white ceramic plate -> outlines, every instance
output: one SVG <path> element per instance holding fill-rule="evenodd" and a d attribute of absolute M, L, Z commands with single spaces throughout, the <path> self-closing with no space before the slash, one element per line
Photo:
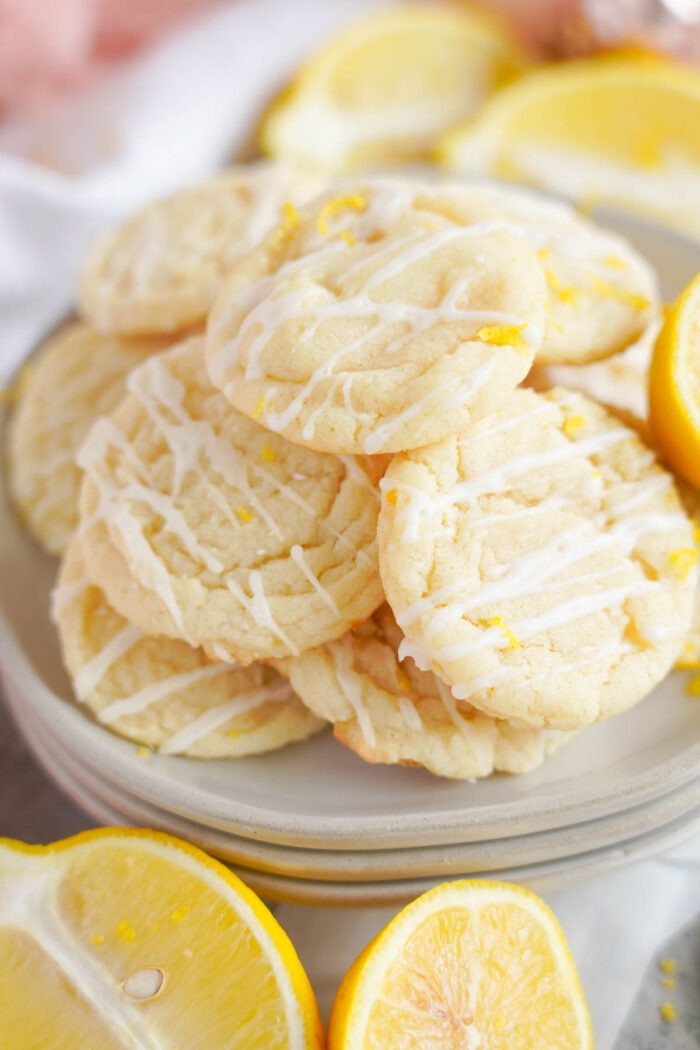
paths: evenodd
<path fill-rule="evenodd" d="M 689 782 L 700 770 L 700 704 L 689 702 L 683 691 L 683 678 L 675 674 L 632 712 L 583 732 L 535 773 L 519 778 L 495 777 L 472 785 L 441 780 L 421 771 L 367 766 L 327 736 L 270 755 L 238 761 L 211 761 L 158 757 L 145 762 L 137 760 L 134 746 L 101 728 L 70 700 L 70 689 L 60 666 L 55 635 L 47 617 L 48 593 L 55 569 L 17 525 L 3 493 L 0 497 L 0 661 L 22 702 L 40 711 L 58 741 L 67 742 L 111 782 L 127 784 L 132 795 L 188 819 L 241 836 L 296 846 L 343 850 L 476 842 L 580 824 L 642 805 Z M 665 299 L 672 298 L 700 268 L 700 245 L 636 219 L 608 215 L 608 224 L 629 237 L 658 267 Z"/>
<path fill-rule="evenodd" d="M 256 892 L 272 901 L 287 901 L 300 904 L 358 906 L 402 905 L 449 877 L 470 874 L 474 872 L 444 870 L 438 864 L 432 876 L 419 878 L 396 878 L 379 881 L 343 881 L 339 879 L 324 881 L 257 870 L 227 858 L 228 865 Z M 519 882 L 541 893 L 573 881 L 609 870 L 630 861 L 643 860 L 678 845 L 700 828 L 700 807 L 655 833 L 635 837 L 628 842 L 548 862 L 503 868 L 480 870 L 479 877 Z M 98 797 L 88 794 L 82 786 L 44 751 L 40 759 L 47 770 L 67 794 L 99 823 L 107 825 L 124 824 L 124 813 Z M 196 838 L 186 833 L 187 839 L 201 845 Z"/>
<path fill-rule="evenodd" d="M 294 848 L 246 839 L 191 822 L 134 797 L 124 786 L 110 783 L 97 772 L 87 769 L 79 756 L 55 742 L 50 727 L 42 724 L 33 713 L 15 703 L 10 704 L 32 748 L 51 777 L 79 804 L 91 803 L 104 805 L 128 822 L 161 829 L 186 839 L 226 861 L 264 873 L 323 881 L 373 882 L 422 877 L 465 876 L 554 861 L 604 848 L 623 847 L 629 840 L 654 832 L 663 835 L 668 825 L 700 808 L 700 776 L 681 788 L 644 805 L 585 824 L 528 835 L 469 844 L 375 851 L 330 851 Z"/>

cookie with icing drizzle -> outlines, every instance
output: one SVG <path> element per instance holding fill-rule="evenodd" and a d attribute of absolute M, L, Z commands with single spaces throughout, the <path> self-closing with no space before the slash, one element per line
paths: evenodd
<path fill-rule="evenodd" d="M 406 638 L 400 651 L 448 682 L 455 698 L 467 701 L 492 716 L 535 727 L 575 729 L 628 708 L 647 694 L 672 666 L 691 620 L 698 559 L 691 524 L 681 505 L 672 479 L 636 433 L 600 406 L 577 394 L 557 389 L 544 394 L 520 388 L 503 410 L 445 441 L 395 458 L 382 482 L 383 502 L 379 525 L 380 565 L 387 596 Z"/>
<path fill-rule="evenodd" d="M 482 219 L 472 203 L 468 188 L 449 192 L 417 182 L 395 179 L 347 183 L 307 204 L 235 266 L 209 317 L 206 352 L 210 378 L 236 408 L 292 441 L 314 449 L 345 454 L 395 452 L 438 440 L 499 407 L 525 376 L 542 341 L 546 292 L 544 273 L 533 249 L 510 223 L 493 214 Z"/>
<path fill-rule="evenodd" d="M 547 281 L 547 317 L 543 341 L 536 354 L 536 364 L 565 364 L 580 365 L 608 358 L 634 344 L 660 315 L 660 304 L 656 275 L 650 264 L 623 238 L 578 215 L 571 206 L 523 189 L 485 184 L 470 187 L 473 204 L 483 215 L 498 214 L 511 221 L 515 229 L 524 235 L 537 253 Z"/>
<path fill-rule="evenodd" d="M 333 723 L 335 737 L 368 762 L 423 766 L 436 775 L 467 780 L 488 776 L 493 772 L 525 773 L 539 766 L 548 754 L 564 743 L 568 735 L 554 730 L 516 728 L 505 721 L 491 718 L 465 702 L 454 700 L 448 687 L 432 673 L 419 670 L 410 656 L 400 661 L 398 655 L 403 636 L 388 605 L 384 604 L 367 622 L 340 639 L 279 663 L 280 669 L 288 676 L 295 690 L 313 712 Z"/>
<path fill-rule="evenodd" d="M 81 497 L 81 531 L 88 577 L 105 591 L 111 606 L 146 632 L 181 638 L 218 658 L 243 662 L 289 655 L 334 638 L 370 615 L 383 599 L 375 552 L 379 496 L 376 484 L 385 463 L 336 457 L 299 448 L 233 410 L 222 394 L 211 386 L 204 367 L 201 338 L 193 338 L 148 361 L 128 377 L 128 396 L 112 415 L 96 422 L 81 450 L 79 461 L 86 474 Z"/>
<path fill-rule="evenodd" d="M 230 170 L 209 181 L 183 190 L 145 207 L 119 228 L 97 240 L 89 255 L 80 281 L 80 300 L 83 313 L 101 330 L 128 334 L 148 332 L 177 332 L 203 321 L 224 277 L 235 261 L 282 220 L 285 201 L 298 203 L 323 191 L 325 179 L 310 170 L 290 165 L 257 164 Z"/>
<path fill-rule="evenodd" d="M 8 441 L 8 473 L 9 487 L 23 521 L 35 537 L 49 553 L 59 555 L 64 551 L 78 521 L 78 501 L 81 473 L 75 461 L 78 448 L 96 418 L 116 407 L 125 394 L 125 377 L 132 368 L 143 362 L 147 354 L 163 347 L 163 343 L 146 340 L 122 340 L 101 334 L 89 325 L 79 323 L 66 326 L 45 344 L 25 367 L 17 383 L 17 403 L 11 417 Z"/>
<path fill-rule="evenodd" d="M 91 709 L 99 723 L 136 742 L 166 754 L 184 754 L 203 758 L 238 757 L 269 751 L 306 738 L 322 729 L 325 723 L 313 715 L 295 695 L 287 681 L 272 668 L 256 663 L 246 667 L 208 660 L 204 652 L 178 640 L 146 636 L 112 609 L 101 590 L 86 581 L 79 539 L 71 541 L 52 598 L 54 618 L 58 628 L 65 666 L 71 677 L 76 698 Z"/>

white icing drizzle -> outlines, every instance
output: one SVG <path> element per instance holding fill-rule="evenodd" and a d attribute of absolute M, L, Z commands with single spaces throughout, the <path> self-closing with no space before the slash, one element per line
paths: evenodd
<path fill-rule="evenodd" d="M 336 677 L 346 698 L 355 714 L 365 742 L 369 748 L 373 749 L 376 745 L 376 735 L 368 712 L 364 702 L 362 681 L 353 668 L 351 643 L 347 637 L 328 644 L 334 660 Z"/>
<path fill-rule="evenodd" d="M 305 256 L 285 262 L 273 277 L 265 277 L 237 294 L 209 329 L 213 337 L 221 336 L 236 315 L 243 318 L 234 337 L 215 347 L 208 362 L 212 380 L 232 398 L 237 380 L 227 378 L 246 348 L 244 382 L 254 382 L 268 378 L 262 355 L 282 325 L 302 317 L 309 319 L 296 343 L 297 350 L 313 339 L 324 324 L 335 319 L 365 319 L 372 322 L 365 333 L 329 352 L 283 410 L 273 411 L 269 404 L 264 410 L 266 426 L 275 431 L 285 430 L 299 417 L 321 384 L 327 384 L 324 395 L 305 421 L 301 434 L 307 442 L 313 439 L 317 419 L 341 392 L 345 408 L 351 410 L 352 371 L 344 372 L 337 367 L 388 328 L 392 336 L 382 353 L 388 358 L 436 325 L 452 323 L 511 326 L 522 328 L 522 337 L 535 343 L 541 338 L 542 328 L 509 312 L 460 308 L 459 301 L 468 291 L 468 278 L 457 279 L 436 306 L 428 307 L 399 301 L 377 302 L 369 293 L 453 242 L 474 237 L 483 237 L 496 230 L 513 229 L 513 225 L 494 218 L 469 225 L 444 224 L 445 219 L 427 213 L 433 228 L 374 246 L 363 242 L 363 255 L 344 273 L 347 280 L 379 262 L 380 266 L 362 282 L 357 292 L 340 299 L 314 291 L 298 279 L 317 263 L 347 248 L 339 237 L 316 236 Z M 421 194 L 424 187 L 376 181 L 365 213 L 352 213 L 352 228 L 360 240 L 390 227 L 395 218 Z M 413 405 L 365 437 L 365 450 L 371 454 L 380 451 L 393 431 L 418 414 L 423 406 Z M 437 408 L 449 408 L 466 403 L 481 385 L 477 374 L 471 391 L 462 382 L 457 400 L 452 389 L 447 389 L 447 402 Z M 334 234 L 340 233 L 350 219 L 334 219 Z M 426 400 L 437 398 L 436 390 Z"/>
<path fill-rule="evenodd" d="M 519 643 L 668 586 L 666 580 L 636 574 L 629 580 L 630 555 L 644 536 L 683 532 L 688 521 L 681 512 L 644 509 L 671 486 L 671 478 L 661 472 L 638 481 L 621 483 L 604 496 L 602 509 L 588 519 L 575 521 L 533 549 L 497 568 L 475 590 L 473 577 L 458 578 L 411 603 L 396 619 L 404 633 L 420 622 L 420 637 L 401 642 L 399 658 L 410 656 L 423 671 L 493 648 L 509 648 L 514 637 Z M 593 455 L 631 436 L 625 428 L 615 428 L 533 454 L 521 454 L 453 486 L 448 492 L 430 495 L 387 478 L 382 488 L 397 488 L 410 497 L 396 510 L 404 525 L 401 541 L 422 540 L 421 525 L 428 515 L 434 518 L 456 504 L 504 491 L 513 479 L 534 471 L 540 480 L 543 469 L 575 457 Z M 435 638 L 448 626 L 464 618 L 478 621 L 479 610 L 542 594 L 570 591 L 593 584 L 601 588 L 568 596 L 540 614 L 509 620 L 507 633 L 500 624 L 485 625 L 470 637 L 450 644 L 439 645 Z M 530 681 L 519 666 L 501 667 L 484 676 L 453 686 L 454 697 L 463 699 L 508 680 Z M 512 514 L 487 514 L 477 523 L 484 529 L 511 518 L 566 506 L 569 501 L 555 494 L 534 507 L 520 508 Z M 576 565 L 609 550 L 620 554 L 609 567 L 575 572 Z M 584 663 L 623 655 L 627 650 L 619 639 L 611 647 L 602 646 Z M 658 631 L 647 631 L 650 642 L 678 634 L 676 625 L 665 625 Z M 490 435 L 521 421 L 527 413 L 487 430 Z M 575 669 L 579 663 L 549 670 L 547 674 Z M 486 436 L 476 430 L 474 443 Z"/>
<path fill-rule="evenodd" d="M 299 544 L 291 546 L 290 553 L 291 558 L 300 569 L 313 588 L 322 600 L 333 613 L 340 617 L 341 613 L 336 603 L 330 594 L 321 584 L 317 576 L 313 573 L 306 560 L 303 550 Z"/>
<path fill-rule="evenodd" d="M 234 579 L 226 578 L 226 585 L 231 594 L 235 597 L 252 618 L 256 625 L 267 629 L 285 645 L 291 654 L 295 656 L 299 654 L 299 650 L 274 620 L 264 590 L 261 573 L 257 569 L 249 572 L 248 583 L 251 595 L 247 595 Z"/>
<path fill-rule="evenodd" d="M 430 401 L 437 401 L 439 411 L 451 409 L 467 403 L 487 382 L 495 366 L 495 359 L 491 358 L 472 370 L 467 376 L 465 381 L 456 376 L 451 382 L 435 388 L 401 412 L 387 419 L 364 440 L 364 451 L 368 454 L 375 454 L 380 452 L 390 437 L 406 423 L 420 414 Z"/>
<path fill-rule="evenodd" d="M 423 723 L 419 713 L 414 703 L 404 697 L 400 697 L 398 703 L 399 710 L 407 726 L 412 730 L 418 732 L 423 730 Z"/>
<path fill-rule="evenodd" d="M 111 724 L 120 718 L 138 714 L 167 696 L 197 683 L 231 670 L 231 664 L 217 663 L 206 665 L 191 671 L 173 675 L 149 684 L 130 696 L 113 701 L 102 709 L 98 714 L 98 720 L 104 724 Z"/>
<path fill-rule="evenodd" d="M 58 585 L 52 589 L 50 597 L 50 618 L 55 623 L 61 612 L 77 598 L 81 596 L 87 591 L 89 584 L 83 580 L 77 580 Z"/>
<path fill-rule="evenodd" d="M 220 437 L 205 420 L 193 419 L 186 408 L 187 390 L 158 354 L 130 374 L 127 385 L 131 396 L 137 399 L 172 453 L 172 476 L 167 494 L 151 482 L 148 465 L 139 458 L 133 446 L 109 417 L 95 423 L 79 454 L 79 463 L 95 484 L 99 496 L 97 509 L 80 527 L 86 531 L 97 521 L 105 521 L 111 533 L 117 532 L 128 554 L 138 584 L 156 593 L 167 609 L 180 636 L 196 647 L 197 641 L 188 632 L 167 570 L 146 537 L 141 519 L 131 508 L 145 503 L 162 521 L 165 529 L 179 541 L 190 557 L 220 579 L 258 625 L 272 632 L 294 656 L 298 651 L 273 617 L 259 570 L 248 573 L 248 595 L 226 570 L 219 557 L 202 544 L 175 502 L 190 472 L 205 480 L 207 462 L 262 520 L 278 540 L 283 540 L 282 530 L 249 481 L 249 472 L 257 476 L 367 565 L 376 564 L 376 548 L 360 550 L 325 519 L 319 520 L 314 507 L 270 470 L 238 451 L 231 442 Z M 120 486 L 102 469 L 110 448 L 116 448 L 134 472 L 134 480 Z M 292 560 L 332 611 L 339 616 L 338 605 L 311 572 L 302 552 L 291 553 Z M 236 530 L 243 527 L 216 484 L 209 484 L 209 495 Z M 349 481 L 372 489 L 369 479 L 351 456 L 343 458 Z"/>
<path fill-rule="evenodd" d="M 121 630 L 93 657 L 83 665 L 75 677 L 73 683 L 75 692 L 79 700 L 85 701 L 92 691 L 99 683 L 109 668 L 137 644 L 143 637 L 141 630 L 131 624 Z"/>
<path fill-rule="evenodd" d="M 511 481 L 532 471 L 559 465 L 571 459 L 600 453 L 606 448 L 622 441 L 629 440 L 630 434 L 626 428 L 616 427 L 577 441 L 572 441 L 538 453 L 518 455 L 500 465 L 473 477 L 458 483 L 445 492 L 428 494 L 413 486 L 383 478 L 380 484 L 380 489 L 389 491 L 393 488 L 407 494 L 410 498 L 396 513 L 397 523 L 403 526 L 401 533 L 401 543 L 421 540 L 420 530 L 424 520 L 439 517 L 449 508 L 462 503 L 467 503 L 482 495 L 504 492 Z"/>
<path fill-rule="evenodd" d="M 172 755 L 184 752 L 195 743 L 221 727 L 231 720 L 258 708 L 269 702 L 289 702 L 295 697 L 287 681 L 281 681 L 274 685 L 242 694 L 229 701 L 208 710 L 177 732 L 160 746 L 159 753 Z"/>

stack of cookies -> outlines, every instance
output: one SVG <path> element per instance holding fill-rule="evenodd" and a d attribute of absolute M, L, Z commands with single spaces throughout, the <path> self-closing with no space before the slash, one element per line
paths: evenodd
<path fill-rule="evenodd" d="M 51 552 L 64 556 L 52 607 L 74 692 L 101 723 L 141 744 L 166 753 L 213 757 L 255 754 L 310 736 L 331 722 L 336 737 L 367 761 L 423 766 L 438 775 L 463 778 L 530 771 L 577 730 L 637 704 L 669 672 L 692 632 L 697 569 L 693 527 L 670 477 L 644 439 L 642 425 L 572 390 L 545 387 L 546 366 L 609 360 L 644 336 L 658 312 L 655 276 L 628 244 L 558 204 L 497 186 L 370 178 L 329 186 L 306 170 L 251 165 L 149 207 L 92 249 L 79 293 L 82 320 L 59 333 L 40 353 L 23 380 L 11 434 L 11 488 L 27 526 Z"/>

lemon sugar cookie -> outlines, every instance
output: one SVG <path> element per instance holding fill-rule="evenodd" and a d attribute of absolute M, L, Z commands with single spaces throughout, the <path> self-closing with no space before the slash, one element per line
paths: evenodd
<path fill-rule="evenodd" d="M 141 340 L 126 341 L 103 335 L 87 324 L 75 323 L 67 326 L 51 338 L 28 363 L 20 386 L 19 399 L 11 417 L 8 440 L 8 474 L 10 490 L 24 522 L 49 553 L 62 554 L 77 524 L 79 490 L 81 473 L 74 459 L 79 446 L 94 420 L 115 407 L 124 395 L 126 374 L 154 350 L 154 344 Z"/>
<path fill-rule="evenodd" d="M 384 479 L 379 532 L 381 570 L 387 596 L 407 639 L 400 651 L 450 684 L 453 694 L 489 714 L 525 726 L 574 729 L 619 712 L 641 699 L 666 674 L 680 650 L 692 613 L 697 571 L 692 526 L 680 503 L 672 479 L 637 435 L 598 405 L 577 394 L 555 389 L 543 395 L 523 388 L 513 394 L 506 408 L 446 441 L 394 458 Z"/>
<path fill-rule="evenodd" d="M 81 449 L 80 462 L 86 473 L 81 499 L 81 528 L 88 578 L 102 588 L 114 609 L 147 632 L 180 638 L 218 658 L 243 662 L 289 655 L 343 634 L 352 625 L 365 619 L 383 600 L 376 559 L 376 530 L 379 502 L 376 482 L 384 464 L 325 455 L 295 446 L 233 410 L 221 393 L 212 388 L 205 373 L 201 338 L 194 338 L 151 360 L 130 375 L 127 398 L 110 417 L 98 421 Z"/>
<path fill-rule="evenodd" d="M 88 705 L 100 723 L 124 736 L 167 754 L 186 754 L 201 757 L 237 757 L 272 750 L 307 737 L 323 728 L 324 723 L 313 715 L 294 694 L 288 682 L 273 669 L 259 664 L 243 667 L 209 660 L 203 652 L 179 640 L 146 636 L 111 608 L 100 590 L 86 582 L 79 543 L 75 538 L 69 547 L 52 597 L 54 617 L 59 632 L 64 660 L 78 700 Z"/>
<path fill-rule="evenodd" d="M 659 314 L 659 295 L 655 272 L 649 263 L 623 238 L 578 215 L 569 204 L 543 197 L 534 192 L 495 184 L 468 185 L 473 206 L 485 215 L 495 213 L 511 221 L 515 230 L 525 236 L 537 254 L 547 280 L 547 316 L 543 341 L 536 354 L 536 364 L 566 364 L 581 365 L 610 357 L 635 343 Z M 465 193 L 465 187 L 455 187 L 455 193 Z"/>
<path fill-rule="evenodd" d="M 296 692 L 316 715 L 334 723 L 334 736 L 368 762 L 423 766 L 436 775 L 464 779 L 484 777 L 495 771 L 524 774 L 540 765 L 545 757 L 564 742 L 568 734 L 541 729 L 515 728 L 505 721 L 493 719 L 464 702 L 454 700 L 448 687 L 431 672 L 420 671 L 410 657 L 400 662 L 397 652 L 404 637 L 386 603 L 358 629 L 335 641 L 280 662 L 279 667 L 289 678 Z"/>
<path fill-rule="evenodd" d="M 344 184 L 301 208 L 287 227 L 276 231 L 234 267 L 209 317 L 206 352 L 210 378 L 236 408 L 298 444 L 328 452 L 376 454 L 416 447 L 441 438 L 498 407 L 525 376 L 542 341 L 546 292 L 543 270 L 527 241 L 496 215 L 481 222 L 466 187 L 461 194 L 397 178 Z"/>
<path fill-rule="evenodd" d="M 283 219 L 283 206 L 298 203 L 321 192 L 326 180 L 308 169 L 289 165 L 258 164 L 229 170 L 207 182 L 183 190 L 144 208 L 119 228 L 99 239 L 91 250 L 80 281 L 81 309 L 97 328 L 128 334 L 146 332 L 175 332 L 203 321 L 223 278 L 234 262 Z"/>

